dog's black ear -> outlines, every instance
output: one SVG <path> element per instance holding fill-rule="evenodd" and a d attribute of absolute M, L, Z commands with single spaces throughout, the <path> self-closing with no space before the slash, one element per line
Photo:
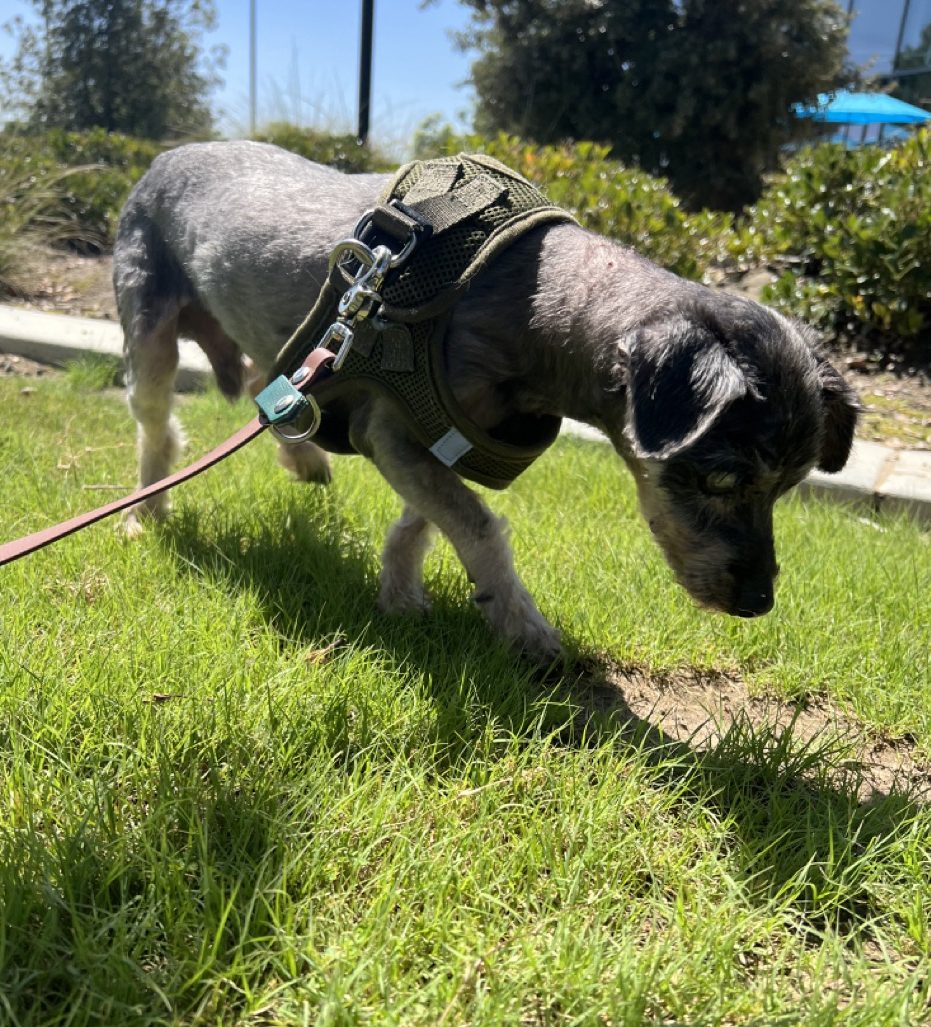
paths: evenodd
<path fill-rule="evenodd" d="M 836 369 L 827 360 L 818 357 L 818 371 L 825 413 L 825 430 L 817 467 L 822 471 L 833 473 L 840 471 L 846 463 L 851 449 L 858 416 L 861 410 L 856 394 Z"/>
<path fill-rule="evenodd" d="M 636 332 L 629 342 L 627 367 L 630 431 L 637 455 L 646 457 L 667 458 L 688 446 L 706 432 L 729 404 L 748 393 L 748 383 L 743 373 L 712 333 L 690 322 L 682 321 L 659 328 L 646 328 Z"/>

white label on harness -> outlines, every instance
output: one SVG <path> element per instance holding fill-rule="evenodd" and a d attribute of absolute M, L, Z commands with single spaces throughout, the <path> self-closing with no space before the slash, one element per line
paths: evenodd
<path fill-rule="evenodd" d="M 464 455 L 472 449 L 473 445 L 455 428 L 452 428 L 431 447 L 430 452 L 446 466 L 451 467 Z"/>

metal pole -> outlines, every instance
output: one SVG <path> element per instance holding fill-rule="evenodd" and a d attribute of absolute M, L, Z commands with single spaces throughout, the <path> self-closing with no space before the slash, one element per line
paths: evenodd
<path fill-rule="evenodd" d="M 902 14 L 900 22 L 896 45 L 892 66 L 893 73 L 898 65 L 902 47 L 910 5 L 910 0 L 904 0 Z"/>
<path fill-rule="evenodd" d="M 373 38 L 374 0 L 362 0 L 362 12 L 359 81 L 358 130 L 357 137 L 360 144 L 365 144 L 368 138 L 369 126 Z"/>
<path fill-rule="evenodd" d="M 250 0 L 250 45 L 249 68 L 250 120 L 250 134 L 253 138 L 256 133 L 256 67 L 257 63 L 256 54 L 256 0 Z"/>

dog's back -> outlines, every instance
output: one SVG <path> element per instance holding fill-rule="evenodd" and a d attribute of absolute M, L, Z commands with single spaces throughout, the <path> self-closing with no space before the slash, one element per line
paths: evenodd
<path fill-rule="evenodd" d="M 200 343 L 212 361 L 224 391 L 235 391 L 235 373 L 230 374 L 230 345 L 246 353 L 261 367 L 266 367 L 310 307 L 322 282 L 329 246 L 351 231 L 361 211 L 374 202 L 385 177 L 377 175 L 347 176 L 270 145 L 243 142 L 190 144 L 160 155 L 132 191 L 121 215 L 114 251 L 114 285 L 128 351 L 177 323 L 177 330 Z"/>
<path fill-rule="evenodd" d="M 375 202 L 386 176 L 345 175 L 270 145 L 244 141 L 186 145 L 159 156 L 131 193 L 121 214 L 114 250 L 114 285 L 123 331 L 129 405 L 139 427 L 140 485 L 149 484 L 165 476 L 183 441 L 181 428 L 171 411 L 179 335 L 195 340 L 208 356 L 222 393 L 235 398 L 246 384 L 259 388 L 278 351 L 312 306 L 324 279 L 329 248 L 339 239 L 350 234 L 361 213 Z M 301 481 L 329 482 L 329 463 L 319 447 L 308 441 L 290 448 L 280 461 Z M 129 532 L 138 529 L 140 513 L 163 514 L 167 503 L 160 495 L 126 518 Z M 243 360 L 244 353 L 252 361 L 251 373 Z"/>

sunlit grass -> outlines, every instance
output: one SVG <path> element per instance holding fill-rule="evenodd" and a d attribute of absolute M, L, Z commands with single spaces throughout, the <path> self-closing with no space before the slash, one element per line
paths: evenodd
<path fill-rule="evenodd" d="M 865 807 L 830 784 L 838 750 L 777 739 L 740 721 L 712 753 L 636 740 L 619 714 L 588 708 L 572 677 L 543 682 L 498 645 L 468 601 L 469 585 L 447 545 L 439 545 L 426 566 L 435 610 L 426 621 L 385 619 L 375 612 L 377 552 L 399 505 L 367 463 L 341 458 L 329 490 L 292 485 L 274 463 L 272 441 L 264 438 L 176 493 L 173 520 L 129 544 L 106 522 L 0 573 L 0 1022 L 20 1027 L 104 1024 L 857 1024 L 916 1024 L 928 1020 L 931 813 L 897 795 Z M 686 665 L 737 671 L 754 686 L 793 696 L 824 694 L 878 729 L 909 733 L 931 751 L 929 536 L 904 519 L 867 520 L 854 510 L 788 499 L 776 517 L 782 575 L 776 611 L 753 623 L 698 612 L 672 579 L 638 516 L 630 480 L 608 448 L 564 439 L 508 492 L 489 499 L 510 521 L 518 568 L 574 655 L 665 670 Z M 133 429 L 124 405 L 74 377 L 45 382 L 0 381 L 0 523 L 8 539 L 109 499 L 134 482 Z M 183 403 L 193 453 L 219 440 L 250 414 L 211 395 Z"/>

